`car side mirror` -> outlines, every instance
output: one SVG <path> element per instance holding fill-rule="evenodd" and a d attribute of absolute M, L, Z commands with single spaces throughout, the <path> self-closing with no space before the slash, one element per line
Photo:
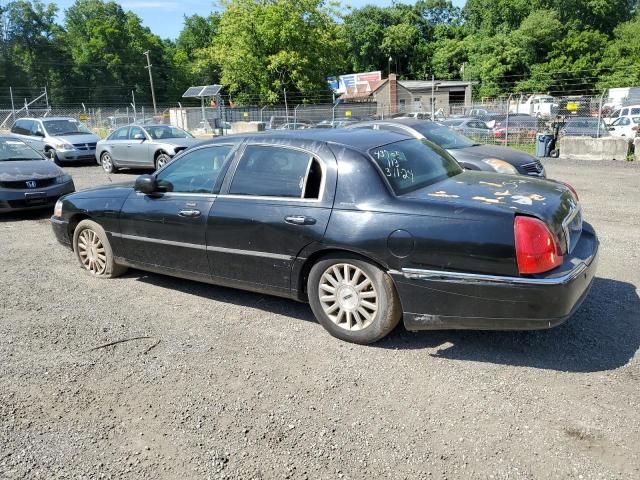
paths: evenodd
<path fill-rule="evenodd" d="M 145 136 L 143 134 L 139 133 L 134 135 L 134 140 L 145 140 Z"/>
<path fill-rule="evenodd" d="M 615 127 L 611 126 L 609 126 L 608 129 L 610 131 L 614 131 L 615 129 Z"/>
<path fill-rule="evenodd" d="M 138 176 L 136 179 L 134 187 L 135 191 L 148 195 L 152 194 L 158 191 L 158 185 L 155 176 L 146 174 Z"/>
<path fill-rule="evenodd" d="M 40 137 L 44 137 L 45 136 L 43 132 L 39 131 L 38 131 L 34 133 L 34 136 Z"/>

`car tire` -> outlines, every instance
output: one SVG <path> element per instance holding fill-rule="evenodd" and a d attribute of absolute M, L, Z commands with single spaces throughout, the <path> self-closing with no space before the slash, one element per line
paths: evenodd
<path fill-rule="evenodd" d="M 558 149 L 554 149 L 550 151 L 549 156 L 552 158 L 558 158 L 559 156 L 559 151 Z"/>
<path fill-rule="evenodd" d="M 109 174 L 118 172 L 118 168 L 114 165 L 113 160 L 109 152 L 103 152 L 100 157 L 100 163 L 104 171 Z"/>
<path fill-rule="evenodd" d="M 391 277 L 376 266 L 354 255 L 345 254 L 338 256 L 325 257 L 313 265 L 308 277 L 307 288 L 310 306 L 320 324 L 333 336 L 352 343 L 367 344 L 380 340 L 392 331 L 398 324 L 402 316 L 401 304 Z"/>
<path fill-rule="evenodd" d="M 56 164 L 56 165 L 61 166 L 63 162 L 61 161 L 60 160 L 55 149 L 51 148 L 45 151 L 45 155 Z"/>
<path fill-rule="evenodd" d="M 89 220 L 83 220 L 76 226 L 73 236 L 73 249 L 78 260 L 83 270 L 90 275 L 97 278 L 113 278 L 123 274 L 127 271 L 127 267 L 115 263 L 113 252 L 104 229 L 100 225 L 93 221 Z"/>
<path fill-rule="evenodd" d="M 161 153 L 156 157 L 155 164 L 156 170 L 158 170 L 168 163 L 170 161 L 171 157 L 165 153 Z"/>

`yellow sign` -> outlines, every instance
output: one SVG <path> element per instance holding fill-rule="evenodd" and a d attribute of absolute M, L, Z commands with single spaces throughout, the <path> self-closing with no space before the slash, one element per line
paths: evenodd
<path fill-rule="evenodd" d="M 566 107 L 568 111 L 573 112 L 577 111 L 579 106 L 577 102 L 567 102 L 567 107 Z"/>
<path fill-rule="evenodd" d="M 85 122 L 83 121 L 88 121 L 89 118 L 88 115 L 84 114 L 80 114 L 79 116 L 79 120 Z"/>
<path fill-rule="evenodd" d="M 249 113 L 247 112 L 243 112 L 243 117 L 245 118 L 249 117 Z"/>
<path fill-rule="evenodd" d="M 163 112 L 163 118 L 165 119 L 169 119 L 170 115 L 168 111 L 164 111 L 166 112 Z"/>
<path fill-rule="evenodd" d="M 345 112 L 345 116 L 347 117 L 350 117 L 352 113 L 350 110 L 348 110 Z"/>

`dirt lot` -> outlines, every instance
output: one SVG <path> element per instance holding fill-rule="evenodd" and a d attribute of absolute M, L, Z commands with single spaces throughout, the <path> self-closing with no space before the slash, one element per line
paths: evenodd
<path fill-rule="evenodd" d="M 640 300 L 637 293 L 640 285 L 640 165 L 620 163 L 578 163 L 554 160 L 546 163 L 551 177 L 572 182 L 580 192 L 587 219 L 595 225 L 602 241 L 599 274 L 589 298 L 570 321 L 551 331 L 512 333 L 482 332 L 441 332 L 407 333 L 401 326 L 386 340 L 368 348 L 334 340 L 315 322 L 308 305 L 136 271 L 116 280 L 96 280 L 82 274 L 71 252 L 56 244 L 45 214 L 28 214 L 0 219 L 0 479 L 127 478 L 173 479 L 240 478 L 571 478 L 640 479 Z M 79 189 L 109 181 L 96 166 L 68 167 Z M 107 348 L 91 349 L 106 343 L 136 338 Z M 128 179 L 131 175 L 117 174 L 113 181 Z"/>

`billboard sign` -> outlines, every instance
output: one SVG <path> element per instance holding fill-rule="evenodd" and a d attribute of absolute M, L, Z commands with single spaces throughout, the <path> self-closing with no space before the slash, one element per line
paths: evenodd
<path fill-rule="evenodd" d="M 326 79 L 331 89 L 337 93 L 345 93 L 350 88 L 354 88 L 359 83 L 374 82 L 382 80 L 382 71 L 375 71 L 373 72 L 367 72 L 344 75 L 339 76 L 338 78 L 334 77 L 327 77 Z"/>

